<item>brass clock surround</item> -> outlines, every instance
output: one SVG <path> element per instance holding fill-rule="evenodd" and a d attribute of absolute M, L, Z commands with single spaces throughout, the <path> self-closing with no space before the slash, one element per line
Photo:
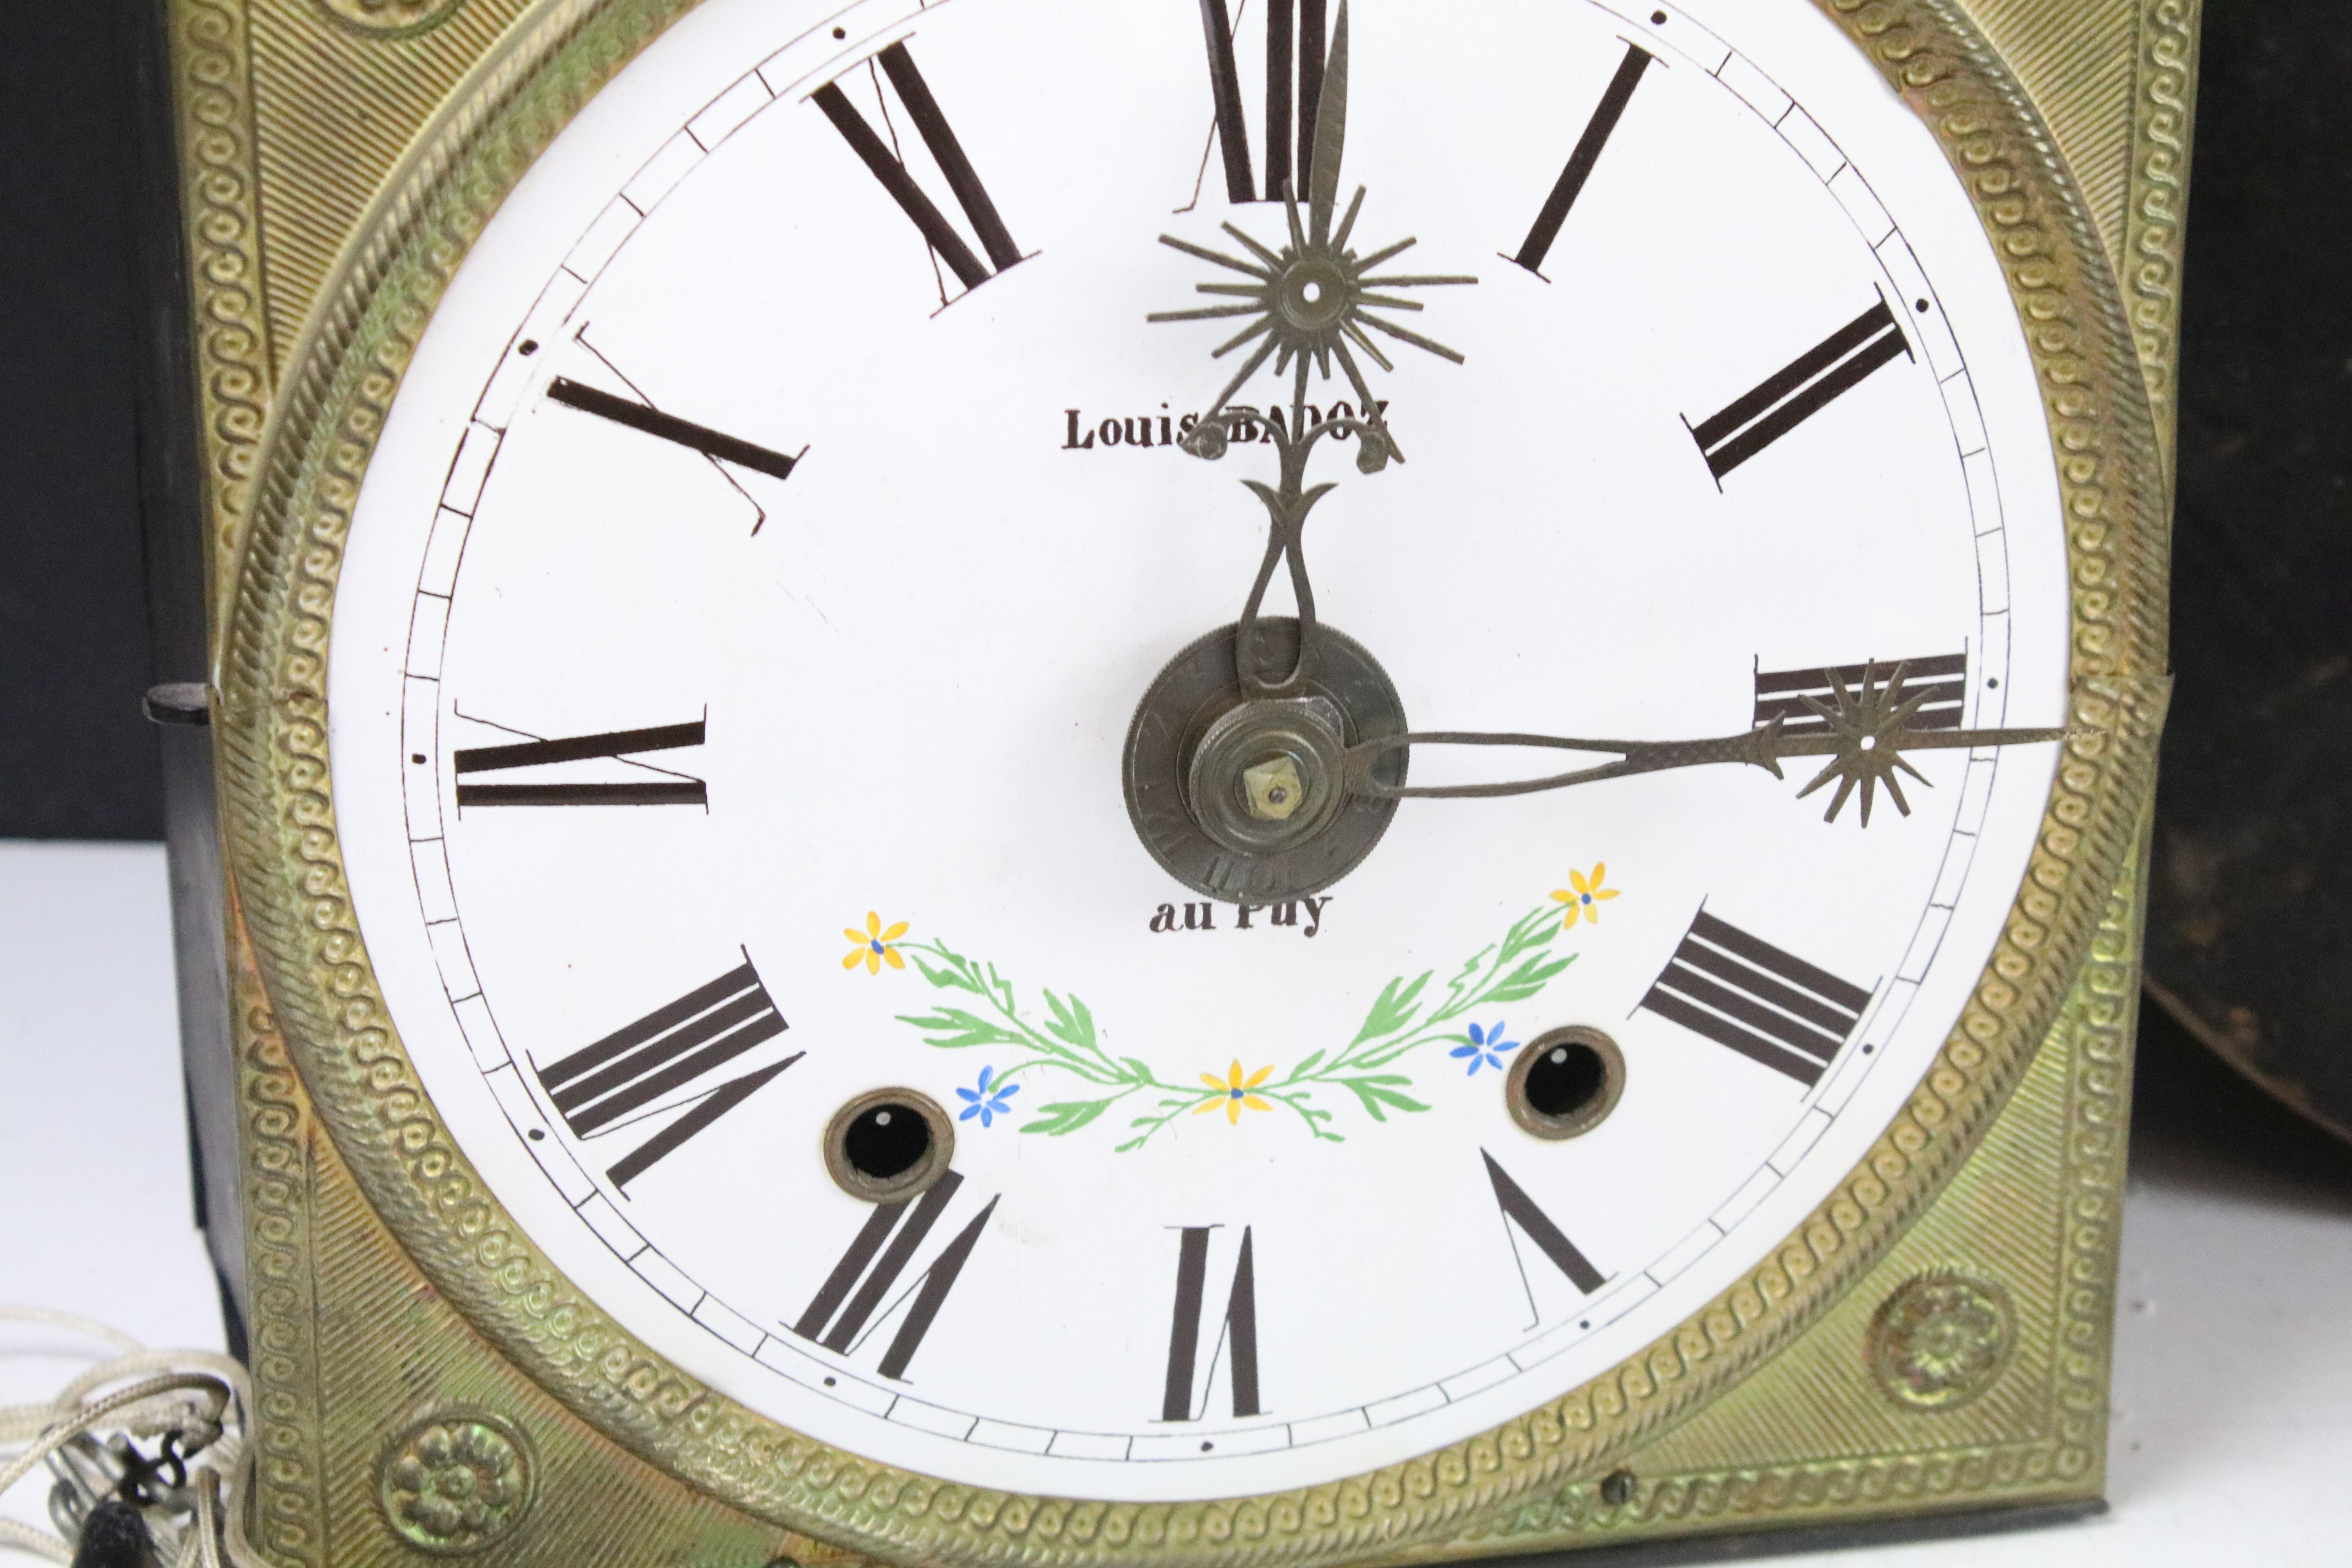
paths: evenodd
<path fill-rule="evenodd" d="M 248 1035 L 284 1043 L 337 1153 L 431 1284 L 511 1362 L 618 1444 L 713 1496 L 782 1526 L 884 1556 L 940 1563 L 1308 1562 L 1434 1552 L 1581 1478 L 1600 1479 L 1624 1453 L 1722 1391 L 1835 1305 L 1952 1177 L 2027 1070 L 2086 960 L 2097 968 L 2143 823 L 2163 704 L 2165 502 L 2158 430 L 2134 329 L 2163 356 L 2163 316 L 2127 322 L 2098 237 L 2029 100 L 1962 11 L 1939 0 L 1831 0 L 1823 5 L 1938 133 L 2008 273 L 2041 380 L 2071 533 L 2074 722 L 2031 869 L 1972 999 L 1908 1106 L 1831 1198 L 1732 1289 L 1610 1374 L 1477 1437 L 1363 1477 L 1261 1497 L 1190 1503 L 1073 1503 L 935 1482 L 803 1439 L 702 1387 L 635 1342 L 566 1281 L 505 1214 L 442 1125 L 403 1050 L 369 968 L 342 879 L 325 743 L 325 657 L 337 570 L 362 473 L 431 308 L 503 194 L 583 103 L 690 5 L 682 0 L 561 0 L 533 9 L 491 47 L 385 186 L 290 351 L 264 429 L 231 430 L 252 466 L 223 472 L 219 509 L 237 533 L 237 570 L 222 586 L 215 731 L 236 907 L 268 997 L 247 994 Z M 208 395 L 214 416 L 239 400 L 215 349 Z"/>

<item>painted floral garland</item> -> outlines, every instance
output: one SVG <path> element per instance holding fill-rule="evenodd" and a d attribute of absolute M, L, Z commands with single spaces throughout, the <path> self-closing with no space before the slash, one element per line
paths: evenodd
<path fill-rule="evenodd" d="M 1167 1081 L 1148 1062 L 1106 1050 L 1092 1013 L 1079 997 L 1042 990 L 1048 1015 L 1040 1026 L 1024 1018 L 1014 986 L 989 962 L 970 958 L 938 942 L 907 942 L 908 921 L 887 926 L 869 912 L 864 931 L 844 928 L 851 946 L 844 969 L 903 970 L 908 958 L 932 987 L 976 998 L 975 1005 L 942 1003 L 928 1014 L 898 1016 L 900 1021 L 924 1032 L 924 1044 L 940 1049 L 1008 1048 L 1019 1058 L 1009 1067 L 985 1066 L 971 1087 L 957 1089 L 961 1120 L 990 1128 L 1000 1116 L 1010 1121 L 1024 1075 L 1059 1074 L 1088 1092 L 1039 1106 L 1020 1132 L 1060 1137 L 1087 1127 L 1129 1097 L 1143 1096 L 1119 1153 L 1139 1149 L 1179 1117 L 1223 1110 L 1229 1124 L 1239 1124 L 1244 1113 L 1288 1108 L 1317 1140 L 1345 1142 L 1317 1092 L 1344 1090 L 1376 1122 L 1432 1109 L 1412 1095 L 1412 1077 L 1391 1068 L 1426 1046 L 1444 1044 L 1469 1076 L 1505 1067 L 1504 1056 L 1518 1047 L 1502 1018 L 1489 1024 L 1469 1021 L 1471 1014 L 1532 999 L 1575 960 L 1552 952 L 1554 938 L 1580 922 L 1598 924 L 1601 903 L 1619 895 L 1603 885 L 1606 865 L 1597 865 L 1516 921 L 1502 937 L 1466 959 L 1438 994 L 1431 991 L 1434 970 L 1389 982 L 1346 1047 L 1313 1052 L 1278 1077 L 1273 1063 L 1250 1070 L 1236 1058 L 1223 1073 L 1201 1072 L 1196 1085 Z"/>

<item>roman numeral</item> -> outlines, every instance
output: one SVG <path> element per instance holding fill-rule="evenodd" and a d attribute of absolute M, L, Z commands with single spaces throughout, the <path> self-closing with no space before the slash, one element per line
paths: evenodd
<path fill-rule="evenodd" d="M 614 1130 L 642 1109 L 786 1031 L 787 1027 L 748 959 L 741 966 L 538 1071 L 540 1082 L 575 1138 L 584 1140 Z M 721 1118 L 801 1058 L 799 1054 L 712 1089 L 682 1116 L 614 1165 L 606 1173 L 622 1187 Z"/>
<path fill-rule="evenodd" d="M 1482 1149 L 1481 1153 L 1498 1207 L 1507 1220 L 1516 1221 L 1523 1232 L 1581 1294 L 1589 1295 L 1602 1285 L 1605 1279 L 1490 1154 Z"/>
<path fill-rule="evenodd" d="M 1667 965 L 1639 1005 L 1810 1087 L 1817 1081 L 1855 1029 L 1873 993 L 1838 978 L 1702 910 Z"/>
<path fill-rule="evenodd" d="M 457 751 L 454 772 L 461 776 L 599 758 L 626 761 L 635 754 L 701 746 L 705 741 L 705 721 Z M 662 781 L 612 784 L 457 784 L 457 803 L 462 807 L 708 805 L 706 781 L 672 773 Z"/>
<path fill-rule="evenodd" d="M 963 1184 L 961 1175 L 950 1169 L 917 1199 L 877 1205 L 792 1331 L 845 1356 L 862 1344 L 862 1333 Z M 877 1368 L 882 1376 L 900 1381 L 987 1226 L 998 1200 L 992 1198 L 917 1279 L 914 1302 L 888 1346 Z"/>
<path fill-rule="evenodd" d="M 995 270 L 983 264 L 835 82 L 817 89 L 814 100 L 940 256 L 969 289 L 1024 259 L 904 44 L 894 44 L 880 51 L 878 60 L 965 214 Z"/>
<path fill-rule="evenodd" d="M 1718 413 L 1691 430 L 1717 481 L 1761 452 L 1897 356 L 1910 357 L 1912 351 L 1890 308 L 1883 298 L 1868 310 Z"/>
<path fill-rule="evenodd" d="M 1206 1292 L 1211 1227 L 1182 1227 L 1161 1416 L 1167 1422 L 1194 1420 L 1193 1389 Z M 1251 1230 L 1244 1226 L 1220 1334 L 1228 1362 L 1234 1416 L 1245 1417 L 1262 1415 L 1255 1306 L 1254 1245 Z M 1218 1352 L 1213 1345 L 1209 1371 L 1213 1377 Z M 1204 1412 L 1208 1396 L 1204 1388 L 1199 1408 Z"/>
<path fill-rule="evenodd" d="M 1563 225 L 1654 57 L 1630 44 L 1625 57 L 1610 83 L 1514 260 L 1520 266 L 1541 276 L 1540 269 Z"/>
<path fill-rule="evenodd" d="M 798 459 L 760 446 L 559 375 L 551 384 L 546 394 L 551 401 L 697 451 L 710 458 L 740 466 L 781 479 L 789 478 Z"/>
<path fill-rule="evenodd" d="M 1315 123 L 1321 99 L 1327 37 L 1325 0 L 1267 0 L 1265 200 L 1282 200 L 1286 186 L 1313 166 Z M 1200 0 L 1216 117 L 1216 139 L 1221 149 L 1229 201 L 1244 204 L 1259 199 L 1252 176 L 1250 145 L 1226 0 Z"/>
<path fill-rule="evenodd" d="M 1859 690 L 1867 678 L 1884 686 L 1899 668 L 1903 674 L 1905 700 L 1925 694 L 1927 699 L 1905 726 L 1910 730 L 1951 730 L 1960 728 L 1966 690 L 1967 654 L 1960 653 L 1900 661 L 1874 661 L 1865 664 L 1756 673 L 1755 722 L 1759 726 L 1780 717 L 1785 734 L 1827 732 L 1829 723 L 1803 700 L 1808 697 L 1834 708 L 1839 687 L 1850 693 Z"/>

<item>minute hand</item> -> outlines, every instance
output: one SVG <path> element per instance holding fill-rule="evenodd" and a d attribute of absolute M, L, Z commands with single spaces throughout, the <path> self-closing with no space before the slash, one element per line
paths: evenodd
<path fill-rule="evenodd" d="M 1928 782 L 1901 756 L 1906 751 L 2007 746 L 2063 740 L 2066 729 L 1910 730 L 1898 723 L 1864 726 L 1839 721 L 1857 716 L 1852 710 L 1830 710 L 1831 731 L 1786 734 L 1782 717 L 1739 734 L 1703 740 L 1653 742 L 1587 739 L 1517 733 L 1458 731 L 1412 732 L 1359 743 L 1347 752 L 1350 790 L 1377 798 L 1498 798 L 1528 795 L 1648 773 L 1720 763 L 1748 763 L 1784 778 L 1780 762 L 1795 757 L 1828 757 L 1829 763 L 1799 794 L 1800 799 L 1836 778 L 1839 785 L 1824 819 L 1833 821 L 1858 784 L 1862 790 L 1861 820 L 1867 826 L 1876 785 L 1884 784 L 1900 813 L 1910 814 L 1895 775 L 1898 768 L 1925 785 Z M 1478 784 L 1414 786 L 1384 784 L 1373 777 L 1373 764 L 1386 752 L 1418 745 L 1515 746 L 1617 754 L 1616 762 L 1535 779 Z"/>

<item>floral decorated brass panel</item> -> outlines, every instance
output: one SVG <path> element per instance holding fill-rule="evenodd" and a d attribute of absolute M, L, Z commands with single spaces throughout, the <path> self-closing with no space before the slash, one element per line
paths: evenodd
<path fill-rule="evenodd" d="M 791 1529 L 880 1556 L 932 1561 L 1307 1561 L 1452 1553 L 1496 1522 L 1602 1469 L 1714 1400 L 1843 1300 L 1961 1167 L 2028 1068 L 2113 910 L 2145 803 L 2162 701 L 2163 500 L 2143 371 L 2096 237 L 2039 121 L 1956 8 L 1933 4 L 1826 5 L 1942 140 L 2006 268 L 2040 373 L 2071 530 L 2074 693 L 2071 731 L 2031 870 L 1995 953 L 1939 1060 L 1843 1187 L 1735 1289 L 1608 1375 L 1480 1436 L 1360 1478 L 1256 1498 L 1181 1503 L 1070 1502 L 938 1483 L 824 1447 L 742 1409 L 661 1361 L 582 1296 L 516 1227 L 446 1133 L 392 1027 L 348 901 L 329 789 L 323 662 L 340 557 L 358 483 L 419 333 L 472 237 L 521 172 L 595 89 L 688 7 L 646 0 L 532 9 L 490 48 L 384 188 L 304 328 L 260 445 L 215 501 L 228 536 L 243 531 L 217 674 L 226 823 L 242 907 L 299 1086 L 368 1200 L 430 1280 L 503 1355 L 623 1447 L 726 1502 Z M 1222 1110 L 1232 1121 L 1281 1085 L 1238 1061 L 1214 1083 L 1149 1082 L 1187 1115 Z M 1520 944 L 1528 952 L 1612 895 L 1598 867 Z M 848 957 L 865 968 L 913 948 L 876 915 Z M 1074 1012 L 1067 1031 L 1003 1042 L 1049 1061 L 1083 1030 Z M 957 991 L 958 954 L 921 950 L 933 987 Z M 1349 1085 L 1370 1116 L 1411 1110 L 1401 1084 L 1381 1100 Z M 972 1112 L 1004 1104 L 1003 1085 L 985 1078 L 973 1088 Z M 213 383 L 257 406 L 251 375 Z M 289 1215 L 277 1244 L 299 1257 L 299 1220 Z M 278 1378 L 299 1380 L 303 1360 L 290 1344 Z M 318 1440 L 288 1417 L 289 1443 Z"/>

